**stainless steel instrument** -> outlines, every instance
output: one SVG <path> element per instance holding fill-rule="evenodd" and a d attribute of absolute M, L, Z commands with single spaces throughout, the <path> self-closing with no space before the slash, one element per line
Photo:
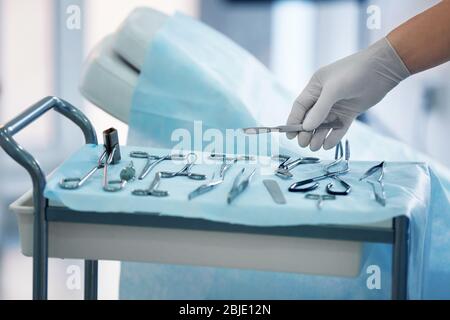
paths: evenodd
<path fill-rule="evenodd" d="M 99 170 L 103 168 L 105 163 L 105 159 L 107 158 L 108 154 L 106 150 L 104 150 L 97 162 L 96 166 L 95 166 L 84 175 L 81 177 L 76 177 L 66 178 L 62 179 L 59 183 L 59 186 L 63 189 L 71 190 L 80 188 L 88 180 Z"/>
<path fill-rule="evenodd" d="M 129 181 L 133 181 L 135 179 L 136 175 L 136 171 L 133 163 L 132 160 L 128 166 L 121 170 L 120 175 L 120 179 L 118 180 L 114 180 L 108 181 L 107 185 L 103 186 L 104 191 L 111 192 L 115 192 L 123 190 L 125 186 Z"/>
<path fill-rule="evenodd" d="M 144 159 L 148 160 L 147 161 L 138 177 L 139 180 L 143 180 L 151 171 L 153 169 L 159 164 L 164 161 L 169 160 L 183 160 L 187 158 L 187 155 L 183 154 L 171 154 L 163 156 L 151 155 L 146 152 L 140 151 L 134 151 L 130 153 L 130 157 L 135 158 Z"/>
<path fill-rule="evenodd" d="M 274 202 L 278 204 L 286 204 L 286 200 L 279 185 L 276 180 L 267 179 L 262 181 L 264 182 L 263 183 L 266 188 L 271 196 Z"/>
<path fill-rule="evenodd" d="M 250 182 L 256 171 L 256 169 L 253 170 L 250 174 L 250 175 L 245 178 L 241 181 L 241 177 L 242 177 L 245 171 L 244 167 L 238 174 L 235 178 L 233 184 L 232 188 L 229 192 L 227 199 L 228 204 L 230 204 L 242 193 L 247 189 L 250 183 Z"/>
<path fill-rule="evenodd" d="M 367 183 L 371 184 L 372 189 L 376 202 L 383 206 L 386 206 L 386 196 L 384 186 L 384 171 L 385 163 L 383 160 L 382 162 L 368 169 L 358 181 L 362 181 L 378 173 L 378 177 L 376 178 L 375 182 L 368 180 Z"/>
<path fill-rule="evenodd" d="M 158 190 L 159 185 L 161 180 L 161 172 L 156 172 L 153 180 L 150 185 L 148 189 L 137 189 L 132 191 L 132 194 L 136 196 L 148 196 L 161 197 L 165 197 L 169 196 L 169 195 L 168 191 Z"/>
<path fill-rule="evenodd" d="M 212 190 L 222 183 L 224 182 L 226 172 L 235 164 L 237 160 L 235 159 L 231 162 L 229 163 L 224 159 L 219 171 L 219 177 L 218 179 L 214 179 L 215 176 L 214 173 L 210 181 L 210 182 L 204 184 L 200 186 L 191 192 L 189 193 L 188 198 L 190 200 L 201 195 L 206 193 Z"/>
<path fill-rule="evenodd" d="M 191 168 L 194 166 L 197 159 L 197 155 L 194 153 L 189 153 L 187 157 L 187 164 L 180 170 L 176 172 L 170 172 L 166 171 L 160 172 L 161 174 L 161 178 L 171 178 L 179 176 L 186 177 L 190 179 L 197 180 L 204 180 L 206 179 L 206 175 L 202 174 L 194 173 L 191 172 Z"/>
<path fill-rule="evenodd" d="M 290 171 L 296 167 L 303 164 L 310 164 L 319 163 L 320 159 L 319 158 L 311 157 L 301 157 L 291 161 L 288 160 L 292 159 L 288 156 L 278 155 L 280 156 L 274 157 L 282 160 L 282 162 L 275 171 L 275 174 L 279 177 L 283 179 L 289 179 L 293 177 L 293 175 Z"/>
<path fill-rule="evenodd" d="M 328 194 L 323 195 L 315 194 L 306 194 L 305 197 L 305 199 L 313 200 L 317 201 L 317 203 L 316 205 L 318 210 L 321 210 L 322 208 L 323 202 L 329 200 L 335 200 L 337 196 Z"/>
<path fill-rule="evenodd" d="M 297 125 L 283 125 L 272 127 L 255 127 L 241 128 L 244 133 L 249 135 L 254 134 L 260 134 L 276 132 L 284 133 L 291 132 L 300 132 L 305 131 L 302 124 Z M 327 123 L 322 124 L 316 129 L 338 129 L 343 127 L 342 122 L 338 119 Z"/>

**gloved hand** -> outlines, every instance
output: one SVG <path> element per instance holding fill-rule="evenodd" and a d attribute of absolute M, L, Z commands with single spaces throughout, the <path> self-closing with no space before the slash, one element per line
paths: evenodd
<path fill-rule="evenodd" d="M 286 124 L 303 124 L 305 131 L 298 134 L 298 142 L 300 146 L 305 147 L 309 145 L 312 151 L 318 151 L 322 146 L 327 150 L 332 148 L 341 140 L 356 117 L 383 99 L 385 95 L 399 83 L 411 74 L 387 39 L 383 38 L 371 46 L 364 50 L 320 69 L 315 73 L 307 86 L 295 101 Z M 339 129 L 320 129 L 313 131 L 322 123 L 338 119 L 343 123 L 343 127 Z M 296 137 L 297 133 L 288 133 L 287 138 L 292 139 Z"/>

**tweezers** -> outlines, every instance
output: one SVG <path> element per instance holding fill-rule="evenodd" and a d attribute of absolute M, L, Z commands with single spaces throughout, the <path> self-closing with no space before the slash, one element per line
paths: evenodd
<path fill-rule="evenodd" d="M 300 132 L 305 131 L 302 124 L 297 125 L 284 125 L 273 127 L 254 127 L 242 128 L 242 131 L 246 134 L 259 134 L 275 132 L 285 133 L 290 132 Z M 317 129 L 337 129 L 342 128 L 343 124 L 339 119 L 335 119 L 337 120 L 321 124 Z"/>
<path fill-rule="evenodd" d="M 230 204 L 242 193 L 246 190 L 250 183 L 250 182 L 256 171 L 256 169 L 253 170 L 250 174 L 250 175 L 245 178 L 241 181 L 241 177 L 242 177 L 245 171 L 244 167 L 235 178 L 234 182 L 233 183 L 232 188 L 229 193 L 227 199 L 227 203 Z"/>

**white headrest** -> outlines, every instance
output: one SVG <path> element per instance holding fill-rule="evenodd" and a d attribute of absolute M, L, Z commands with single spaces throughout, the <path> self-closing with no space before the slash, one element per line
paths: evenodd
<path fill-rule="evenodd" d="M 133 93 L 138 80 L 138 71 L 136 70 L 115 53 L 112 46 L 113 40 L 113 36 L 108 36 L 101 41 L 92 51 L 84 64 L 80 85 L 80 90 L 84 97 L 108 113 L 122 121 L 128 124 L 129 115 Z"/>
<path fill-rule="evenodd" d="M 120 26 L 116 32 L 114 38 L 113 50 L 137 69 L 140 70 L 144 62 L 147 50 L 155 34 L 162 26 L 168 18 L 168 16 L 160 12 L 150 8 L 145 7 L 141 7 L 132 11 L 130 15 L 126 19 Z"/>

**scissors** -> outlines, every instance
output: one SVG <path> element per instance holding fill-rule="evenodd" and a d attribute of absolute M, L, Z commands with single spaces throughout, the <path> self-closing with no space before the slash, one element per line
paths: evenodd
<path fill-rule="evenodd" d="M 225 157 L 219 171 L 219 178 L 215 180 L 214 177 L 215 177 L 214 173 L 210 181 L 200 186 L 188 194 L 188 199 L 191 200 L 196 197 L 206 193 L 212 190 L 223 182 L 225 177 L 225 173 L 238 161 L 235 158 L 231 163 L 227 163 Z"/>
<path fill-rule="evenodd" d="M 245 172 L 245 168 L 243 168 L 235 178 L 232 187 L 233 188 L 229 191 L 227 199 L 227 203 L 230 204 L 242 193 L 246 190 L 249 185 L 250 182 L 256 171 L 256 169 L 253 170 L 244 180 L 240 181 L 242 176 Z"/>
<path fill-rule="evenodd" d="M 171 154 L 163 156 L 151 155 L 146 152 L 140 151 L 134 151 L 130 153 L 130 157 L 135 158 L 143 159 L 147 159 L 147 161 L 141 172 L 138 177 L 139 180 L 143 180 L 151 171 L 154 168 L 160 163 L 166 160 L 182 160 L 186 159 L 187 155 L 183 154 Z"/>
<path fill-rule="evenodd" d="M 187 177 L 187 178 L 195 180 L 205 180 L 207 175 L 195 173 L 191 173 L 191 169 L 194 165 L 197 159 L 197 155 L 194 153 L 189 153 L 187 156 L 187 163 L 182 169 L 177 172 L 170 172 L 166 171 L 160 172 L 161 174 L 161 178 L 171 178 L 179 176 Z"/>
<path fill-rule="evenodd" d="M 106 150 L 104 150 L 102 154 L 100 156 L 97 162 L 97 165 L 87 172 L 86 174 L 79 178 L 75 177 L 76 178 L 66 178 L 62 179 L 59 183 L 59 186 L 63 189 L 71 190 L 80 188 L 83 184 L 99 170 L 103 168 L 105 164 L 105 159 L 107 158 L 108 154 Z"/>
<path fill-rule="evenodd" d="M 288 179 L 293 177 L 293 174 L 289 171 L 291 170 L 299 165 L 306 164 L 320 163 L 320 158 L 310 157 L 301 157 L 290 162 L 288 161 L 292 158 L 284 155 L 280 155 L 273 158 L 278 159 L 282 161 L 282 162 L 275 171 L 275 174 L 279 177 L 283 179 Z"/>
<path fill-rule="evenodd" d="M 345 161 L 343 156 L 342 145 L 340 142 L 336 148 L 335 158 L 337 158 L 325 167 L 325 174 L 301 181 L 295 183 L 290 186 L 288 190 L 291 192 L 308 192 L 317 189 L 319 185 L 318 181 L 324 180 L 328 178 L 332 178 L 340 182 L 344 189 L 343 191 L 336 191 L 332 189 L 333 185 L 334 184 L 330 183 L 326 186 L 326 190 L 328 194 L 333 195 L 348 195 L 351 191 L 351 186 L 338 176 L 344 175 L 350 171 L 349 166 L 349 160 L 350 154 L 348 141 L 346 141 Z M 344 167 L 334 170 L 332 169 L 342 164 L 344 162 Z"/>

